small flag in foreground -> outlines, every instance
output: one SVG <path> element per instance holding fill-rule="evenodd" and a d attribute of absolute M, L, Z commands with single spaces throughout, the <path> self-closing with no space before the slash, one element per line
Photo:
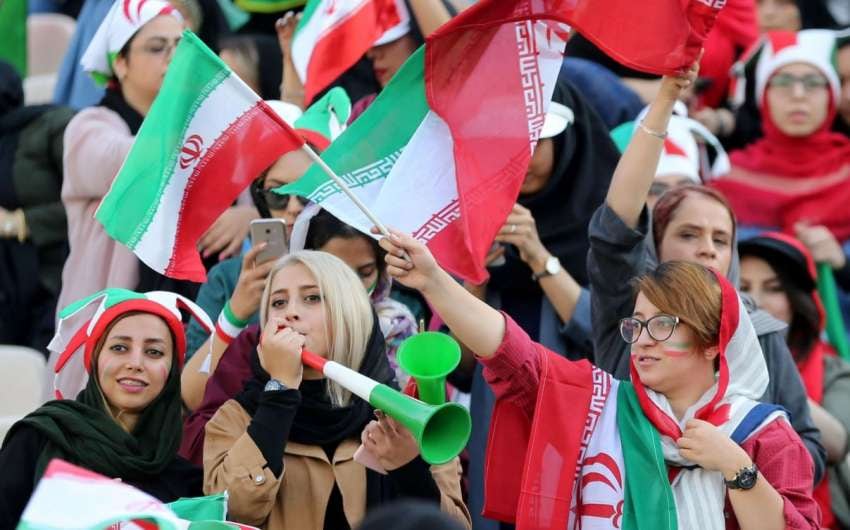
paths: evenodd
<path fill-rule="evenodd" d="M 95 215 L 110 236 L 128 247 L 149 267 L 169 277 L 202 282 L 206 280 L 205 270 L 196 248 L 199 238 L 253 180 L 283 154 L 302 147 L 305 141 L 192 33 L 186 30 L 177 48 L 159 93 L 136 138 L 132 149 Z"/>
<path fill-rule="evenodd" d="M 148 494 L 122 482 L 102 476 L 55 458 L 49 464 L 22 515 L 17 530 L 208 530 L 258 530 L 254 527 L 223 521 L 222 505 L 223 495 L 181 500 L 183 510 L 191 503 L 194 512 L 222 514 L 218 520 L 200 520 L 190 521 L 179 518 L 169 507 Z"/>

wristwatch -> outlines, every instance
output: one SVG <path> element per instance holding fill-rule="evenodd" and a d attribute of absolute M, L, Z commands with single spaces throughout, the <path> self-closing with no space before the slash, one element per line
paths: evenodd
<path fill-rule="evenodd" d="M 289 388 L 285 384 L 278 380 L 271 378 L 266 384 L 263 391 L 269 392 L 285 390 Z"/>
<path fill-rule="evenodd" d="M 559 259 L 555 256 L 550 256 L 546 259 L 544 270 L 533 274 L 531 278 L 535 281 L 537 281 L 544 277 L 551 276 L 557 274 L 561 269 L 561 265 Z"/>
<path fill-rule="evenodd" d="M 753 488 L 757 482 L 758 474 L 757 465 L 753 464 L 751 466 L 745 467 L 738 471 L 733 479 L 725 481 L 726 486 L 730 489 L 748 490 Z"/>

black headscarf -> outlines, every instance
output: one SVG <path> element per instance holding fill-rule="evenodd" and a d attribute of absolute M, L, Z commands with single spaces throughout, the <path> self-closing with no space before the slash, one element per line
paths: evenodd
<path fill-rule="evenodd" d="M 126 102 L 120 89 L 115 87 L 108 87 L 105 91 L 104 95 L 98 105 L 109 109 L 117 113 L 127 125 L 134 137 L 138 132 L 142 124 L 144 117 Z"/>
<path fill-rule="evenodd" d="M 324 446 L 335 445 L 345 439 L 359 437 L 361 431 L 372 418 L 373 409 L 368 403 L 354 396 L 347 407 L 336 407 L 332 405 L 326 390 L 326 379 L 302 381 L 299 390 L 301 394 L 301 402 L 295 416 L 289 435 L 290 440 L 299 443 Z M 392 370 L 389 365 L 385 352 L 385 341 L 379 326 L 377 316 L 373 313 L 373 325 L 362 363 L 358 371 L 362 374 L 384 384 L 397 388 Z M 253 378 L 246 382 L 243 391 L 234 398 L 249 415 L 253 416 L 256 411 L 265 385 L 271 377 L 261 366 L 256 349 L 251 356 Z"/>
<path fill-rule="evenodd" d="M 619 154 L 602 120 L 572 85 L 564 81 L 558 81 L 552 99 L 570 108 L 574 114 L 574 122 L 561 133 L 553 138 L 555 158 L 551 177 L 543 189 L 533 195 L 519 196 L 518 202 L 530 210 L 535 220 L 542 243 L 551 254 L 558 257 L 565 269 L 581 284 L 587 284 L 586 258 L 589 247 L 587 228 L 593 212 L 603 202 L 614 170 L 619 159 Z M 502 290 L 532 291 L 538 294 L 542 292 L 537 284 L 531 278 L 532 271 L 520 258 L 516 249 L 508 246 L 505 265 L 492 268 L 490 286 Z"/>
<path fill-rule="evenodd" d="M 50 401 L 15 424 L 7 435 L 7 440 L 19 426 L 25 425 L 35 429 L 48 439 L 37 464 L 36 477 L 41 476 L 52 458 L 60 458 L 105 476 L 133 482 L 152 478 L 160 474 L 176 457 L 182 434 L 182 408 L 180 392 L 180 372 L 178 362 L 173 362 L 163 390 L 142 413 L 131 434 L 127 432 L 108 413 L 96 371 L 97 362 L 93 359 L 91 375 L 86 386 L 74 400 L 60 400 Z"/>
<path fill-rule="evenodd" d="M 574 114 L 574 121 L 564 131 L 553 138 L 555 158 L 551 177 L 543 189 L 533 195 L 519 196 L 518 202 L 530 210 L 535 220 L 541 242 L 550 253 L 558 258 L 565 269 L 580 284 L 587 285 L 586 258 L 589 248 L 587 230 L 592 214 L 603 201 L 612 175 L 620 156 L 603 121 L 573 86 L 560 79 L 553 92 L 553 100 L 570 108 Z M 543 293 L 537 282 L 531 279 L 532 271 L 521 259 L 515 247 L 507 245 L 504 265 L 490 268 L 491 278 L 487 288 L 499 291 L 501 308 L 507 312 L 534 338 L 538 338 Z"/>
<path fill-rule="evenodd" d="M 51 105 L 24 106 L 24 94 L 22 81 L 16 70 L 8 62 L 0 61 L 0 206 L 11 211 L 21 206 L 14 188 L 13 177 L 13 169 L 20 131 L 30 123 L 50 109 Z"/>

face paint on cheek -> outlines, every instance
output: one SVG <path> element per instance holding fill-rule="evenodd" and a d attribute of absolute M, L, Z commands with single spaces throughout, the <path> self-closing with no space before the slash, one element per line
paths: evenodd
<path fill-rule="evenodd" d="M 669 356 L 675 358 L 679 357 L 683 357 L 690 354 L 693 347 L 691 343 L 687 342 L 683 342 L 667 341 L 665 344 L 664 353 Z"/>

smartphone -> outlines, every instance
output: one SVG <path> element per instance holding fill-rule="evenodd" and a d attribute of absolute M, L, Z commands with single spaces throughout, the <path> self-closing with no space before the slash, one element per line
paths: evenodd
<path fill-rule="evenodd" d="M 277 259 L 286 254 L 288 250 L 286 240 L 286 223 L 281 219 L 257 219 L 250 222 L 250 229 L 252 245 L 256 246 L 260 243 L 266 243 L 266 247 L 258 253 L 254 263 L 258 264 Z"/>

